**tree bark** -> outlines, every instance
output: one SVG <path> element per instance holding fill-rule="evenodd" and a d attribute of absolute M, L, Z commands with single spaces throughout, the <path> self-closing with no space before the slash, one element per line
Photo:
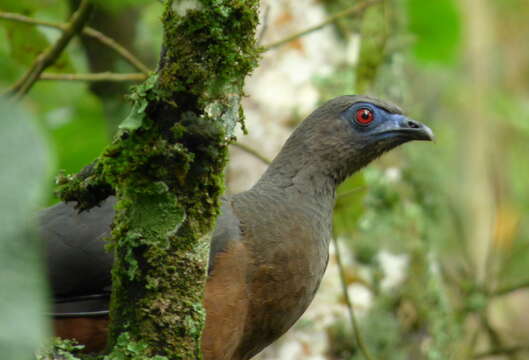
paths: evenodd
<path fill-rule="evenodd" d="M 233 132 L 237 122 L 242 122 L 242 111 L 239 104 L 245 77 L 256 65 L 258 58 L 254 37 L 257 20 L 258 0 L 198 0 L 182 2 L 166 1 L 163 18 L 164 42 L 157 72 L 131 94 L 134 104 L 131 113 L 122 124 L 114 141 L 93 164 L 76 176 L 62 177 L 60 191 L 64 200 L 77 200 L 80 209 L 90 208 L 112 193 L 118 197 L 110 247 L 115 255 L 111 309 L 110 344 L 113 353 L 135 357 L 165 356 L 170 359 L 200 359 L 200 338 L 205 316 L 202 301 L 206 273 L 209 236 L 219 211 L 219 197 L 223 189 L 223 171 L 227 158 L 227 146 L 234 136 Z"/>

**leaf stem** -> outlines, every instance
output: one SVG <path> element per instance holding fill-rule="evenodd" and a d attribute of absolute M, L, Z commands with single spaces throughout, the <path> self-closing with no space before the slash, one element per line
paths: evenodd
<path fill-rule="evenodd" d="M 264 50 L 267 51 L 281 46 L 296 39 L 318 30 L 334 22 L 338 19 L 346 16 L 357 15 L 361 14 L 365 10 L 369 7 L 376 4 L 385 1 L 383 0 L 368 0 L 361 3 L 356 4 L 333 15 L 329 17 L 322 22 L 314 26 L 308 28 L 299 32 L 292 34 L 283 39 L 265 46 L 264 45 Z"/>
<path fill-rule="evenodd" d="M 375 360 L 370 354 L 361 335 L 360 328 L 355 315 L 353 306 L 347 290 L 347 285 L 345 273 L 338 241 L 336 236 L 333 236 L 333 241 L 335 248 L 336 259 L 339 272 L 342 289 L 344 297 L 349 314 L 352 327 L 357 345 L 361 353 L 366 360 Z"/>
<path fill-rule="evenodd" d="M 121 73 L 103 72 L 100 73 L 76 74 L 67 74 L 45 73 L 41 74 L 40 80 L 57 81 L 85 81 L 92 82 L 111 81 L 115 82 L 128 81 L 143 81 L 148 77 L 142 73 L 127 73 L 123 74 Z"/>

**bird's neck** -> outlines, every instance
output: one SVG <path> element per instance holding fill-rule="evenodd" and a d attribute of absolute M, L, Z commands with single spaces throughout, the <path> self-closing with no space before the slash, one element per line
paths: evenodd
<path fill-rule="evenodd" d="M 255 185 L 253 189 L 260 190 L 268 190 L 291 197 L 299 197 L 300 201 L 313 203 L 332 210 L 334 206 L 336 188 L 350 175 L 356 170 L 356 166 L 346 166 L 342 163 L 340 169 L 335 169 L 328 166 L 326 162 L 319 161 L 314 157 L 309 154 L 302 154 L 293 152 L 287 147 L 276 157 L 267 170 Z"/>
<path fill-rule="evenodd" d="M 314 164 L 303 162 L 285 164 L 284 162 L 278 162 L 274 161 L 256 184 L 255 187 L 261 189 L 273 189 L 280 193 L 293 194 L 298 194 L 308 200 L 314 200 L 325 203 L 334 201 L 334 197 L 337 184 L 334 179 L 318 169 Z"/>
<path fill-rule="evenodd" d="M 365 166 L 370 160 L 361 156 L 353 157 L 348 154 L 337 152 L 326 154 L 318 148 L 312 150 L 311 145 L 301 146 L 299 141 L 295 141 L 295 133 L 287 142 L 281 151 L 272 162 L 266 171 L 255 185 L 285 189 L 291 189 L 314 194 L 319 197 L 330 197 L 334 198 L 334 194 L 337 187 L 351 175 Z"/>

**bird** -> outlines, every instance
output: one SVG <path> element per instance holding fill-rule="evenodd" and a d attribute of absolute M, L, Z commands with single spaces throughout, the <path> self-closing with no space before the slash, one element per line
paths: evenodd
<path fill-rule="evenodd" d="M 387 151 L 412 140 L 431 141 L 435 138 L 429 127 L 404 115 L 398 106 L 375 97 L 362 95 L 345 95 L 327 101 L 311 113 L 292 133 L 262 176 L 249 190 L 223 198 L 219 217 L 212 236 L 204 301 L 206 320 L 201 344 L 204 360 L 246 360 L 252 358 L 290 329 L 305 311 L 316 294 L 329 259 L 329 244 L 332 234 L 332 218 L 337 186 L 350 176 Z M 61 203 L 40 212 L 40 233 L 46 245 L 46 262 L 54 301 L 53 316 L 56 336 L 76 339 L 87 346 L 86 351 L 101 351 L 106 345 L 109 296 L 112 284 L 110 274 L 113 258 L 104 248 L 114 214 L 115 198 L 111 196 L 90 210 L 78 212 L 72 203 Z"/>

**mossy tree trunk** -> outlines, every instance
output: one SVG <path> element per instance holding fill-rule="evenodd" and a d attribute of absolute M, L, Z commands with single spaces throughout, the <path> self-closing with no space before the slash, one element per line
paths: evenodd
<path fill-rule="evenodd" d="M 253 37 L 257 21 L 258 0 L 197 0 L 193 1 L 166 1 L 163 18 L 164 42 L 157 72 L 131 94 L 134 104 L 131 114 L 122 124 L 115 140 L 92 165 L 76 176 L 62 178 L 61 194 L 64 200 L 78 200 L 81 208 L 90 208 L 114 192 L 118 199 L 110 245 L 115 255 L 111 309 L 110 343 L 114 354 L 126 353 L 127 358 L 165 356 L 170 359 L 200 359 L 200 337 L 205 315 L 202 305 L 209 243 L 208 238 L 219 210 L 219 197 L 223 188 L 223 171 L 227 158 L 227 145 L 232 139 L 236 123 L 241 121 L 242 112 L 239 103 L 245 76 L 256 66 L 258 54 Z"/>

